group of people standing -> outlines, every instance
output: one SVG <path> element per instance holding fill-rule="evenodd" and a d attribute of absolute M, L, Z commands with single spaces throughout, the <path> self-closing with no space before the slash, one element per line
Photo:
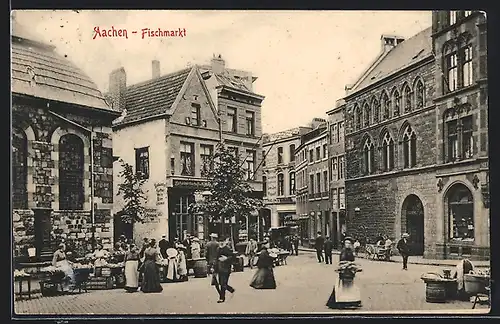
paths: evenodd
<path fill-rule="evenodd" d="M 235 261 L 236 254 L 231 247 L 230 239 L 226 238 L 218 241 L 218 234 L 210 234 L 211 241 L 205 245 L 206 256 L 209 274 L 212 274 L 211 285 L 214 286 L 219 296 L 218 303 L 223 303 L 226 299 L 226 292 L 235 293 L 235 290 L 229 283 L 230 276 L 232 271 L 232 267 Z M 268 251 L 268 247 L 264 243 L 260 248 L 260 252 L 257 242 L 251 238 L 246 249 L 246 255 L 249 256 L 251 266 L 253 266 L 252 258 L 258 256 L 256 264 L 258 269 L 250 282 L 250 286 L 256 289 L 276 289 L 276 283 L 273 270 L 274 258 Z"/>
<path fill-rule="evenodd" d="M 314 246 L 316 251 L 317 257 L 319 263 L 325 262 L 327 264 L 332 264 L 332 257 L 334 245 L 332 240 L 327 236 L 326 238 L 322 236 L 320 231 L 318 231 Z M 323 253 L 324 251 L 324 255 L 323 257 Z"/>

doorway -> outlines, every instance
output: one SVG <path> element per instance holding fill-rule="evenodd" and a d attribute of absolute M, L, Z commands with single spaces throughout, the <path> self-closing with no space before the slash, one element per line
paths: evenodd
<path fill-rule="evenodd" d="M 36 253 L 38 258 L 45 259 L 50 259 L 52 255 L 55 250 L 55 246 L 56 242 L 52 238 L 51 209 L 45 208 L 36 208 L 34 210 L 35 240 Z"/>
<path fill-rule="evenodd" d="M 403 230 L 410 235 L 409 239 L 410 250 L 412 255 L 422 256 L 424 252 L 424 212 L 423 205 L 419 197 L 413 194 L 408 196 L 405 200 L 403 204 L 403 208 L 402 213 L 405 217 L 403 217 L 405 221 L 405 226 L 403 226 Z"/>
<path fill-rule="evenodd" d="M 116 214 L 114 217 L 113 229 L 114 231 L 114 243 L 119 242 L 120 236 L 124 234 L 127 239 L 128 240 L 133 240 L 133 223 L 127 223 L 123 221 L 120 215 Z"/>

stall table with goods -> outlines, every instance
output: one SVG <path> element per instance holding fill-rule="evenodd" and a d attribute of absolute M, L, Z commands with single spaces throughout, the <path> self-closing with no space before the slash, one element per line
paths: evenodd
<path fill-rule="evenodd" d="M 464 284 L 466 293 L 472 298 L 473 306 L 473 310 L 479 302 L 481 304 L 484 303 L 490 305 L 490 269 L 482 270 L 478 269 L 464 275 Z"/>
<path fill-rule="evenodd" d="M 17 268 L 14 272 L 14 281 L 19 283 L 19 287 L 18 295 L 21 300 L 25 294 L 30 300 L 31 298 L 31 276 L 23 270 L 17 270 Z M 23 283 L 27 281 L 27 291 L 23 291 Z"/>
<path fill-rule="evenodd" d="M 41 276 L 40 284 L 40 288 L 42 296 L 53 296 L 61 294 L 63 290 L 63 285 L 66 279 L 65 273 L 60 269 L 54 266 L 48 266 L 40 270 Z"/>

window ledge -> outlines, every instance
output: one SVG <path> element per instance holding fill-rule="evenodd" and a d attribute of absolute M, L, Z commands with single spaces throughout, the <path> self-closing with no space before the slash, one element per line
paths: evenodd
<path fill-rule="evenodd" d="M 434 98 L 434 102 L 441 100 L 447 99 L 468 91 L 476 89 L 478 86 L 479 85 L 477 81 L 475 83 L 471 85 L 466 87 L 462 87 L 451 92 L 449 92 L 440 96 L 438 96 Z"/>

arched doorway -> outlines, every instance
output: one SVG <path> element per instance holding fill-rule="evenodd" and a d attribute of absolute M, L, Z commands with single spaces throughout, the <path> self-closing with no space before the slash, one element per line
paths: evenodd
<path fill-rule="evenodd" d="M 410 235 L 409 240 L 410 247 L 412 255 L 423 255 L 424 251 L 424 210 L 423 205 L 421 201 L 417 196 L 412 194 L 408 196 L 405 200 L 403 204 L 402 212 L 403 218 L 404 223 L 403 224 L 402 230 Z"/>

